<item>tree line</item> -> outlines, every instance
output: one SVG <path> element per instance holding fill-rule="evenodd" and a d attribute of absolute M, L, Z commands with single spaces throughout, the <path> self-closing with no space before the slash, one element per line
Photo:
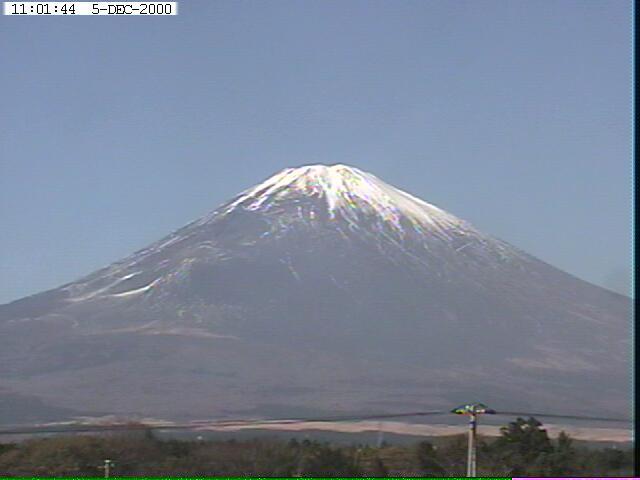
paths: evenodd
<path fill-rule="evenodd" d="M 113 461 L 112 476 L 313 476 L 317 477 L 354 476 L 358 477 L 417 476 L 440 477 L 466 475 L 467 436 L 461 435 L 407 445 L 383 445 L 379 447 L 360 445 L 347 446 L 315 441 L 260 439 L 237 441 L 160 439 L 151 430 L 135 433 L 62 436 L 32 439 L 16 443 L 0 443 L 0 476 L 104 476 L 103 463 L 106 458 Z M 534 418 L 519 419 L 502 428 L 498 438 L 478 437 L 478 476 L 614 476 L 631 476 L 633 467 L 632 449 L 586 447 L 578 445 L 564 432 L 556 439 L 550 439 L 542 424 Z"/>

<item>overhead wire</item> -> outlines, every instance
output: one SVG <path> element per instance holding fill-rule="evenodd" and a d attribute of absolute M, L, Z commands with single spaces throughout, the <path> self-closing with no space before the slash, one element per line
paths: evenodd
<path fill-rule="evenodd" d="M 323 417 L 277 419 L 254 419 L 210 420 L 195 421 L 186 423 L 146 423 L 132 420 L 127 423 L 89 424 L 78 423 L 74 424 L 32 425 L 17 425 L 6 428 L 0 428 L 0 435 L 40 434 L 53 433 L 79 433 L 121 431 L 144 430 L 202 430 L 207 428 L 246 427 L 265 425 L 288 425 L 310 423 L 352 422 L 359 421 L 414 417 L 424 417 L 451 414 L 451 411 L 415 411 L 411 412 Z M 496 415 L 509 416 L 553 418 L 583 421 L 619 422 L 631 423 L 631 419 L 603 417 L 524 412 L 496 411 Z"/>
<path fill-rule="evenodd" d="M 514 416 L 520 416 L 550 418 L 554 418 L 574 420 L 594 421 L 613 422 L 622 422 L 629 423 L 633 420 L 626 418 L 598 417 L 590 416 L 570 415 L 566 415 L 543 413 L 517 412 L 499 411 L 498 410 L 497 415 Z"/>

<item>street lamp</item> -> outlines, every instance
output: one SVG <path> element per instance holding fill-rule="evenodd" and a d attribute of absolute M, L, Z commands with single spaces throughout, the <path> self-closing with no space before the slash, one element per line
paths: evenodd
<path fill-rule="evenodd" d="M 468 451 L 467 466 L 467 477 L 476 477 L 476 442 L 477 416 L 481 414 L 494 414 L 497 412 L 481 403 L 475 403 L 462 405 L 451 410 L 451 413 L 462 415 L 469 415 L 469 421 Z"/>
<path fill-rule="evenodd" d="M 111 468 L 115 466 L 115 464 L 112 460 L 108 459 L 104 459 L 104 466 L 100 466 L 99 468 L 104 470 L 104 478 L 109 478 L 110 474 Z"/>

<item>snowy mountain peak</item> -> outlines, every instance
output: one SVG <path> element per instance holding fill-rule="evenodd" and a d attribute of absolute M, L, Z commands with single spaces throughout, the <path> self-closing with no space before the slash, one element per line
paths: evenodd
<path fill-rule="evenodd" d="M 564 405 L 580 405 L 579 413 L 612 416 L 629 408 L 628 351 L 630 300 L 581 281 L 476 230 L 447 213 L 389 185 L 370 174 L 344 165 L 315 165 L 285 170 L 240 194 L 210 213 L 131 255 L 61 287 L 0 306 L 0 384 L 12 389 L 0 389 L 2 413 L 11 420 L 24 413 L 12 392 L 46 409 L 41 421 L 60 420 L 45 412 L 49 405 L 64 405 L 63 416 L 139 413 L 139 417 L 201 418 L 271 414 L 292 409 L 355 411 L 375 399 L 380 410 L 428 408 L 442 411 L 456 396 L 470 398 L 483 391 L 514 405 L 536 405 L 540 410 L 561 411 Z"/>
<path fill-rule="evenodd" d="M 350 166 L 339 164 L 329 166 L 320 164 L 284 169 L 261 183 L 241 193 L 235 200 L 224 206 L 221 213 L 226 214 L 238 208 L 254 211 L 266 211 L 286 201 L 308 197 L 324 199 L 329 215 L 333 218 L 337 215 L 354 221 L 360 213 L 374 214 L 397 230 L 403 230 L 401 219 L 407 221 L 419 230 L 436 228 L 440 230 L 462 226 L 465 222 L 438 208 L 388 184 L 371 174 Z"/>

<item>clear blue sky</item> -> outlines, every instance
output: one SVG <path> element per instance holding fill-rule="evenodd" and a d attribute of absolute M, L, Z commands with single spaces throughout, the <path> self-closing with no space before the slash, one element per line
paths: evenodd
<path fill-rule="evenodd" d="M 629 273 L 631 240 L 631 2 L 620 0 L 541 1 L 317 0 L 205 1 L 183 0 L 175 17 L 0 17 L 0 259 L 0 302 L 8 301 L 71 281 L 130 253 L 211 210 L 240 191 L 283 168 L 310 163 L 346 163 L 361 168 L 448 211 L 554 265 L 593 283 L 621 289 Z"/>

